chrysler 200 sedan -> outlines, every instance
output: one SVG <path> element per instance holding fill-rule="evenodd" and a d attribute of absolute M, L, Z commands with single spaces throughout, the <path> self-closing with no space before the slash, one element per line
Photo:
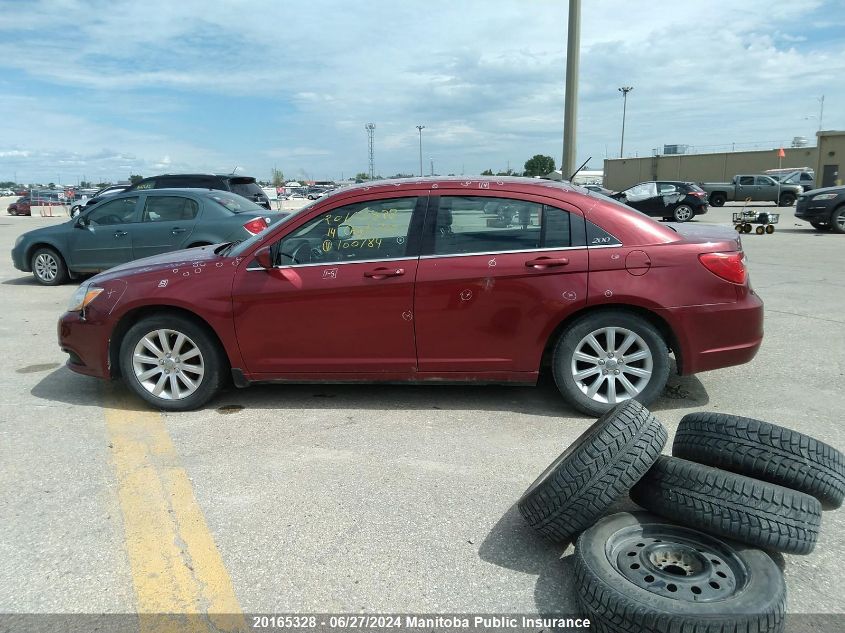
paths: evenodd
<path fill-rule="evenodd" d="M 162 189 L 114 194 L 61 225 L 40 228 L 21 235 L 12 250 L 12 258 L 15 268 L 25 272 L 32 272 L 36 280 L 43 285 L 58 285 L 79 274 L 101 271 L 132 260 L 181 249 L 246 238 L 262 231 L 273 221 L 281 216 L 268 217 L 265 209 L 233 193 L 214 190 L 186 189 Z"/>
<path fill-rule="evenodd" d="M 725 228 L 663 225 L 618 202 L 566 184 L 512 178 L 464 180 L 433 178 L 370 183 L 337 191 L 247 240 L 145 258 L 104 272 L 81 285 L 58 325 L 59 342 L 73 371 L 101 378 L 121 377 L 138 396 L 162 410 L 188 410 L 205 404 L 230 379 L 240 388 L 256 382 L 345 381 L 535 383 L 542 368 L 550 368 L 563 398 L 580 411 L 596 416 L 630 397 L 648 404 L 662 392 L 669 374 L 671 353 L 679 373 L 688 374 L 749 362 L 758 350 L 763 336 L 763 303 L 750 287 L 739 237 Z"/>

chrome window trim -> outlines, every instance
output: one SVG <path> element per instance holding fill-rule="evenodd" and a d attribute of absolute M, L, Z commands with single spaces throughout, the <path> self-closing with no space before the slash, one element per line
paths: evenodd
<path fill-rule="evenodd" d="M 448 254 L 426 255 L 421 256 L 420 259 L 429 259 L 449 257 L 463 257 L 481 255 L 488 255 L 511 254 L 541 252 L 577 250 L 603 248 L 617 248 L 622 247 L 622 244 L 617 244 L 613 245 L 589 246 L 553 247 L 548 247 L 532 249 L 525 249 L 501 251 L 490 251 L 484 252 L 462 253 Z"/>
<path fill-rule="evenodd" d="M 340 265 L 387 262 L 413 260 L 419 259 L 413 255 L 404 257 L 379 259 L 355 260 L 348 260 L 340 262 L 329 262 L 302 264 L 294 264 L 273 266 L 273 269 L 284 269 L 310 267 L 332 267 Z M 247 268 L 246 271 L 263 271 L 268 270 L 261 267 L 256 268 Z"/>

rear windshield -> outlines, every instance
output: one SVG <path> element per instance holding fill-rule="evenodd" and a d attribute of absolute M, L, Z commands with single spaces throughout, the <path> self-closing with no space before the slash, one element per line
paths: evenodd
<path fill-rule="evenodd" d="M 702 188 L 695 184 L 689 183 L 687 183 L 689 190 L 699 192 L 705 192 Z"/>
<path fill-rule="evenodd" d="M 254 178 L 240 177 L 242 178 L 230 178 L 230 188 L 232 192 L 250 199 L 254 199 L 256 194 L 259 194 L 259 199 L 263 199 L 265 195 L 262 189 L 256 182 Z"/>
<path fill-rule="evenodd" d="M 209 198 L 219 205 L 234 213 L 250 212 L 259 213 L 266 213 L 266 209 L 245 198 L 240 195 L 233 195 L 227 192 L 219 191 L 215 190 L 213 194 L 209 195 Z"/>

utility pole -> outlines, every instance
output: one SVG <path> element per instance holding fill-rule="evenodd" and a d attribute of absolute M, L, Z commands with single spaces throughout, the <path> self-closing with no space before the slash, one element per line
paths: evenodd
<path fill-rule="evenodd" d="M 417 125 L 416 127 L 419 133 L 419 153 L 420 173 L 420 177 L 424 176 L 423 175 L 422 151 L 422 130 L 426 127 L 423 125 Z"/>
<path fill-rule="evenodd" d="M 433 157 L 430 157 L 430 175 L 433 176 L 434 176 L 434 161 Z"/>
<path fill-rule="evenodd" d="M 574 171 L 576 164 L 576 152 L 577 146 L 576 133 L 579 67 L 580 53 L 580 12 L 581 4 L 580 0 L 569 0 L 569 7 L 565 90 L 564 117 L 564 134 L 561 167 L 561 178 L 566 179 Z"/>
<path fill-rule="evenodd" d="M 623 110 L 622 129 L 620 151 L 620 158 L 623 158 L 624 148 L 624 138 L 625 128 L 626 112 L 627 94 L 634 89 L 632 86 L 624 86 L 617 89 L 623 93 Z"/>
<path fill-rule="evenodd" d="M 374 179 L 375 172 L 374 165 L 374 131 L 376 127 L 374 123 L 367 123 L 365 126 L 368 136 L 369 164 L 369 174 L 370 180 Z"/>
<path fill-rule="evenodd" d="M 824 106 L 824 100 L 825 98 L 823 94 L 819 99 L 820 105 L 819 126 L 818 131 L 822 131 L 822 125 Z"/>

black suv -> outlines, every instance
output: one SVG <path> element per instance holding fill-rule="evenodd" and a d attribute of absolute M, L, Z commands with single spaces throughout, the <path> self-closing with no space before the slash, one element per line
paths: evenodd
<path fill-rule="evenodd" d="M 816 230 L 831 230 L 837 233 L 845 233 L 845 186 L 836 186 L 811 190 L 802 194 L 798 197 L 794 214 L 796 218 L 809 222 Z"/>
<path fill-rule="evenodd" d="M 271 209 L 269 198 L 257 183 L 255 177 L 230 175 L 200 174 L 164 174 L 158 176 L 146 178 L 128 188 L 127 191 L 149 189 L 176 188 L 198 188 L 230 191 L 266 208 Z"/>

